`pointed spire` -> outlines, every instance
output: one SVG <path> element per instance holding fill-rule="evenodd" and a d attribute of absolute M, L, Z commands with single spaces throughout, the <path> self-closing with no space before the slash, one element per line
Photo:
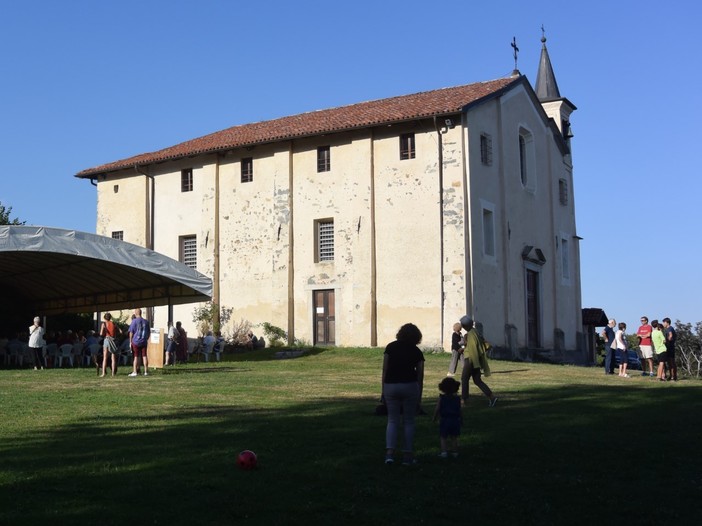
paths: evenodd
<path fill-rule="evenodd" d="M 546 46 L 546 39 L 544 29 L 542 25 L 542 47 L 536 83 L 536 87 L 535 92 L 540 101 L 559 99 L 561 97 L 555 77 L 549 56 Z"/>

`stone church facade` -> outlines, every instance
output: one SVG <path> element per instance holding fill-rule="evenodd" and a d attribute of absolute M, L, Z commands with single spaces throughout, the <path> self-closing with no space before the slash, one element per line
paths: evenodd
<path fill-rule="evenodd" d="M 392 340 L 401 324 L 412 321 L 424 332 L 423 346 L 449 349 L 451 325 L 467 312 L 474 317 L 486 338 L 504 355 L 529 357 L 535 352 L 555 354 L 558 360 L 580 352 L 582 336 L 579 249 L 575 220 L 569 115 L 576 108 L 559 93 L 544 44 L 536 89 L 518 72 L 506 78 L 346 106 L 234 127 L 154 152 L 87 169 L 76 175 L 97 184 L 97 233 L 145 246 L 192 266 L 213 279 L 214 301 L 233 310 L 232 319 L 277 325 L 296 338 L 320 345 L 381 346 Z M 155 308 L 154 325 L 165 327 L 169 316 L 191 326 L 193 305 Z"/>

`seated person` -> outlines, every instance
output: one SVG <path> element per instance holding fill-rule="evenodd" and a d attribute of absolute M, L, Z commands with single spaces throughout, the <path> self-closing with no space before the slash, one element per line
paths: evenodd
<path fill-rule="evenodd" d="M 216 342 L 217 341 L 213 335 L 212 331 L 208 331 L 206 336 L 203 339 L 203 347 L 207 348 L 212 345 L 213 347 Z"/>

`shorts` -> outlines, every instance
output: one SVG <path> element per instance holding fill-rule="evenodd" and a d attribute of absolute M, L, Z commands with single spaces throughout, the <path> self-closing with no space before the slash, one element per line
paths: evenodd
<path fill-rule="evenodd" d="M 619 356 L 620 360 L 620 364 L 628 364 L 628 354 L 626 349 L 618 349 Z"/>
<path fill-rule="evenodd" d="M 135 344 L 132 343 L 131 346 L 132 351 L 135 358 L 139 357 L 142 358 L 147 357 L 147 345 L 145 344 L 139 346 Z"/>
<path fill-rule="evenodd" d="M 668 355 L 666 351 L 662 351 L 664 352 L 658 353 L 657 352 L 656 357 L 659 363 L 665 363 L 668 359 Z"/>
<path fill-rule="evenodd" d="M 177 342 L 171 340 L 168 343 L 166 350 L 167 353 L 174 353 L 177 351 L 178 347 L 178 346 Z"/>
<path fill-rule="evenodd" d="M 653 357 L 653 347 L 650 345 L 640 345 L 639 347 L 642 354 L 642 358 L 649 359 Z"/>

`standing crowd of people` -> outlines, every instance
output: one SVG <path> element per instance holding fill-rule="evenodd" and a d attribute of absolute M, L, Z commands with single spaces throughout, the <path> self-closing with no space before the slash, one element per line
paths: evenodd
<path fill-rule="evenodd" d="M 641 364 L 642 376 L 655 377 L 661 382 L 678 380 L 675 351 L 676 339 L 676 333 L 669 317 L 665 317 L 661 322 L 654 320 L 649 324 L 648 316 L 642 316 L 640 325 L 636 333 L 638 357 Z M 601 334 L 604 344 L 605 357 L 604 362 L 605 374 L 614 374 L 617 367 L 619 377 L 629 378 L 630 346 L 630 342 L 626 335 L 627 324 L 623 322 L 617 323 L 615 319 L 610 319 Z"/>
<path fill-rule="evenodd" d="M 71 365 L 93 365 L 101 377 L 105 377 L 108 366 L 112 376 L 116 375 L 120 358 L 132 358 L 132 371 L 128 376 L 135 377 L 141 374 L 148 376 L 148 360 L 147 347 L 151 329 L 148 320 L 142 317 L 141 309 L 136 308 L 131 318 L 130 325 L 123 331 L 113 319 L 111 313 L 105 313 L 98 332 L 88 330 L 87 335 L 82 331 L 46 331 L 39 316 L 34 318 L 26 333 L 16 333 L 11 340 L 0 338 L 0 348 L 4 355 L 4 364 L 10 366 L 12 358 L 16 366 L 22 367 L 26 361 L 36 370 L 63 365 L 64 359 Z M 182 327 L 181 322 L 177 322 L 174 328 L 169 322 L 168 341 L 165 357 L 165 364 L 188 361 L 188 340 L 186 331 Z M 70 353 L 66 353 L 61 349 L 70 345 Z"/>

